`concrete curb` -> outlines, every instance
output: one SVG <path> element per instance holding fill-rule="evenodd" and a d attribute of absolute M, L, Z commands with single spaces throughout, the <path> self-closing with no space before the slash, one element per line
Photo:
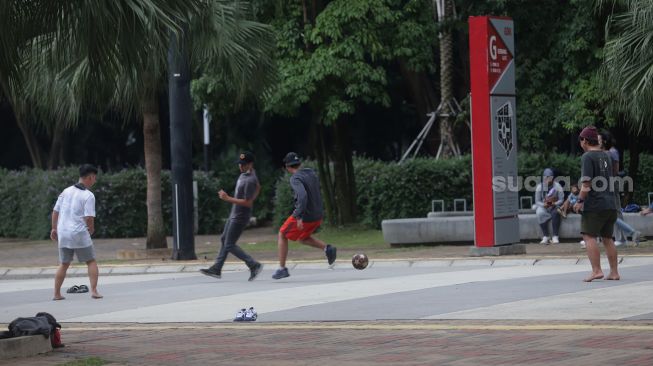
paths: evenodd
<path fill-rule="evenodd" d="M 3 339 L 0 339 L 0 360 L 6 360 L 11 358 L 28 357 L 43 353 L 46 353 L 52 351 L 50 340 L 41 335 L 35 335 L 33 336 L 27 336 Z"/>
<path fill-rule="evenodd" d="M 408 259 L 374 260 L 370 261 L 368 268 L 410 268 L 465 267 L 494 267 L 517 266 L 566 265 L 589 265 L 587 257 L 551 257 L 531 258 L 497 259 L 480 258 L 476 259 L 467 257 L 455 258 Z M 133 265 L 114 265 L 100 266 L 100 275 L 158 274 L 167 273 L 197 273 L 199 269 L 207 267 L 211 264 L 180 264 L 176 265 L 166 264 L 153 265 L 147 264 L 135 264 Z M 44 278 L 52 278 L 56 268 L 52 267 L 41 268 L 37 267 L 5 267 L 0 269 L 0 280 Z M 290 269 L 327 269 L 328 265 L 323 261 L 304 261 L 290 262 L 286 265 Z M 621 256 L 618 263 L 630 265 L 642 265 L 653 264 L 653 256 Z M 87 276 L 86 268 L 82 267 L 69 268 L 68 277 L 83 277 Z M 233 262 L 225 264 L 224 271 L 246 271 L 247 267 L 243 264 Z M 344 260 L 333 265 L 335 269 L 346 269 L 351 268 L 351 264 Z M 267 270 L 275 268 L 277 262 L 263 262 Z M 606 257 L 602 257 L 602 262 L 607 261 Z"/>

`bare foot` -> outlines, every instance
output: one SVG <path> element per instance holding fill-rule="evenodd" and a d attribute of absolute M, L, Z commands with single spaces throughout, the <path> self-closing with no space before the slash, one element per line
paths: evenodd
<path fill-rule="evenodd" d="M 601 272 L 597 273 L 593 273 L 588 277 L 583 280 L 585 282 L 590 282 L 594 280 L 601 279 L 604 277 L 603 273 Z"/>
<path fill-rule="evenodd" d="M 619 276 L 618 272 L 610 272 L 610 274 L 604 279 L 607 280 L 620 280 L 620 274 Z"/>
<path fill-rule="evenodd" d="M 94 293 L 90 296 L 94 299 L 100 299 L 104 297 L 97 292 L 92 292 Z"/>
<path fill-rule="evenodd" d="M 55 295 L 52 300 L 55 301 L 61 300 L 65 300 L 65 297 L 64 297 L 60 295 L 56 296 L 58 295 Z"/>

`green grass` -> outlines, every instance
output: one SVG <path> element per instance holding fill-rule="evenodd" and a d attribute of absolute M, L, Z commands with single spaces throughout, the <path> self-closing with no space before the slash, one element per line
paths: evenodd
<path fill-rule="evenodd" d="M 384 242 L 381 230 L 370 229 L 363 226 L 355 225 L 342 227 L 324 227 L 314 235 L 324 242 L 336 245 L 340 249 L 362 249 L 369 248 L 390 247 Z M 243 243 L 240 245 L 247 250 L 256 251 L 275 251 L 277 247 L 277 243 L 272 241 L 267 241 L 254 244 Z M 300 250 L 313 251 L 313 248 L 296 242 L 290 242 L 288 247 L 292 250 Z"/>
<path fill-rule="evenodd" d="M 61 366 L 99 366 L 107 364 L 108 362 L 97 357 L 89 357 L 91 358 L 87 358 L 68 362 L 60 364 L 58 365 Z"/>
<path fill-rule="evenodd" d="M 416 248 L 408 248 L 404 249 L 392 248 L 383 239 L 382 231 L 368 228 L 361 225 L 350 225 L 343 227 L 332 227 L 326 226 L 321 228 L 314 236 L 330 244 L 334 244 L 341 251 L 387 252 L 392 253 L 404 251 L 412 252 Z M 277 252 L 277 245 L 276 241 L 260 241 L 252 244 L 242 240 L 238 244 L 246 251 L 256 257 L 260 256 L 267 257 L 276 258 Z M 214 258 L 220 243 L 208 246 L 195 242 L 195 251 L 198 258 Z M 316 259 L 321 255 L 312 247 L 291 241 L 289 244 L 289 250 L 305 253 L 315 252 Z M 105 259 L 101 261 L 101 265 L 110 265 L 141 262 L 157 262 L 157 259 L 139 260 L 111 259 Z M 75 265 L 81 268 L 86 267 L 83 265 Z"/>

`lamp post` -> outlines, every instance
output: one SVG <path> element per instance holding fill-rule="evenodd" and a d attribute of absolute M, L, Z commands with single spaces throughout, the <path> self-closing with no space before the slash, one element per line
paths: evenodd
<path fill-rule="evenodd" d="M 190 83 L 191 79 L 188 55 L 183 36 L 187 33 L 188 28 L 186 25 L 178 37 L 172 34 L 168 54 L 170 125 L 172 198 L 173 220 L 173 250 L 172 259 L 181 260 L 197 259 L 194 246 L 193 219 L 192 162 L 192 125 L 191 121 L 192 109 L 190 90 Z"/>

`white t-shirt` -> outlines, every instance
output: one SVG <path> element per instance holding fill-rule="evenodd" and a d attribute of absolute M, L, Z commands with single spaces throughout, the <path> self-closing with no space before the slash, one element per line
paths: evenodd
<path fill-rule="evenodd" d="M 59 213 L 57 228 L 58 242 L 59 248 L 69 248 L 71 249 L 89 247 L 92 242 L 84 217 L 95 217 L 95 197 L 88 189 L 83 190 L 74 186 L 70 186 L 60 194 L 54 207 L 54 211 Z"/>

